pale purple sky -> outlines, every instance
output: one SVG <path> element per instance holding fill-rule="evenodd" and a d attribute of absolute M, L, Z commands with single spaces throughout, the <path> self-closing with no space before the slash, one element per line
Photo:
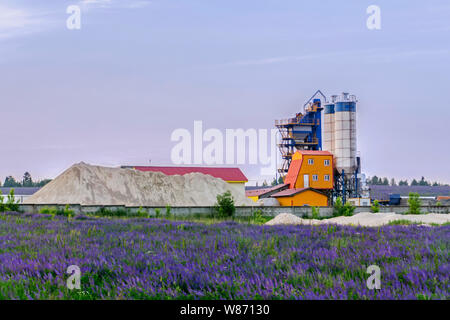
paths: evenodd
<path fill-rule="evenodd" d="M 450 183 L 450 153 L 449 142 L 450 108 L 448 96 L 450 85 L 450 2 L 443 1 L 283 1 L 133 0 L 42 1 L 2 0 L 0 4 L 0 112 L 2 139 L 0 161 L 0 180 L 11 174 L 19 179 L 28 170 L 35 179 L 53 178 L 74 163 L 82 161 L 94 164 L 112 166 L 138 164 L 171 165 L 170 152 L 175 143 L 170 141 L 171 133 L 178 128 L 193 129 L 193 120 L 202 120 L 205 128 L 272 129 L 274 120 L 293 116 L 317 88 L 329 95 L 347 91 L 358 97 L 358 149 L 361 153 L 363 170 L 366 174 L 410 179 L 424 177 L 430 180 Z M 78 4 L 82 7 L 80 31 L 66 29 L 67 5 Z M 366 7 L 376 3 L 381 9 L 381 30 L 368 30 Z M 252 182 L 270 177 L 259 177 L 259 166 L 247 165 L 241 167 Z"/>

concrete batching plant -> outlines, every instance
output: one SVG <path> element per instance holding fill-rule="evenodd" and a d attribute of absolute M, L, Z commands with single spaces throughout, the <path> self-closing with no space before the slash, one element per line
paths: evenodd
<path fill-rule="evenodd" d="M 279 148 L 284 161 L 278 171 L 283 176 L 288 172 L 292 157 L 296 150 L 321 150 L 328 151 L 333 155 L 334 177 L 334 187 L 327 192 L 331 201 L 341 196 L 344 202 L 351 198 L 360 198 L 365 182 L 360 172 L 360 159 L 357 155 L 356 114 L 356 107 L 357 101 L 355 96 L 345 92 L 340 95 L 334 95 L 328 100 L 319 89 L 304 106 L 304 113 L 296 113 L 296 118 L 274 122 L 281 134 L 281 140 Z M 321 113 L 324 109 L 323 127 L 321 121 Z M 316 97 L 319 93 L 324 101 Z"/>

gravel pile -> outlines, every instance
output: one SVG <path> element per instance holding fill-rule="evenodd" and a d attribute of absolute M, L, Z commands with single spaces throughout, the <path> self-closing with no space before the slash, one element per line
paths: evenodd
<path fill-rule="evenodd" d="M 199 173 L 193 173 L 182 175 L 168 175 L 158 172 L 144 172 L 131 169 L 113 168 L 89 165 L 83 162 L 72 166 L 24 202 L 30 204 L 70 204 L 93 205 L 159 206 L 213 206 L 216 201 L 216 196 L 230 190 L 234 198 L 236 205 L 254 205 L 254 202 L 233 188 L 226 182 L 221 179 Z"/>
<path fill-rule="evenodd" d="M 349 217 L 345 217 L 343 216 L 320 220 L 312 219 L 304 219 L 291 214 L 285 213 L 279 214 L 273 219 L 267 222 L 266 225 L 305 224 L 311 225 L 326 224 L 353 225 L 367 226 L 372 227 L 385 225 L 392 221 L 401 220 L 406 220 L 427 225 L 434 223 L 439 224 L 450 222 L 450 214 L 433 214 L 435 213 L 416 215 L 405 215 L 393 213 L 380 213 L 362 212 Z"/>

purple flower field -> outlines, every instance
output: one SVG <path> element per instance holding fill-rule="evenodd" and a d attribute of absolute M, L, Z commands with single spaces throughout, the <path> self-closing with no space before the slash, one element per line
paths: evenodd
<path fill-rule="evenodd" d="M 315 226 L 262 226 L 231 222 L 210 225 L 188 222 L 141 218 L 120 219 L 94 218 L 69 219 L 65 217 L 39 214 L 0 213 L 0 299 L 431 299 L 449 299 L 449 252 L 450 226 L 433 227 L 411 226 L 388 226 L 376 228 L 325 225 Z M 370 265 L 379 265 L 381 272 L 381 290 L 368 289 L 366 268 Z M 71 265 L 78 265 L 81 270 L 81 289 L 68 290 L 66 269 Z"/>

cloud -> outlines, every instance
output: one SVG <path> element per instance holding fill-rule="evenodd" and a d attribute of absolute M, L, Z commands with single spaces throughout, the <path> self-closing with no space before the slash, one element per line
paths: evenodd
<path fill-rule="evenodd" d="M 80 5 L 85 6 L 89 6 L 104 7 L 108 7 L 112 5 L 112 0 L 83 0 L 79 2 Z"/>
<path fill-rule="evenodd" d="M 0 4 L 0 40 L 32 34 L 47 30 L 53 26 L 60 25 L 65 17 L 65 12 L 56 10 L 45 12 L 38 11 L 30 8 L 21 7 L 17 7 L 10 5 Z M 107 8 L 130 9 L 134 9 L 143 8 L 151 4 L 151 1 L 141 0 L 82 0 L 77 3 L 83 10 L 87 10 L 97 8 Z"/>
<path fill-rule="evenodd" d="M 450 54 L 450 49 L 418 50 L 403 50 L 401 51 L 393 49 L 379 48 L 374 49 L 332 52 L 321 54 L 308 54 L 296 56 L 287 56 L 273 57 L 236 61 L 223 64 L 226 66 L 248 66 L 267 65 L 307 60 L 320 59 L 332 57 L 343 56 L 341 57 L 357 56 L 362 58 L 366 58 L 370 61 L 386 62 L 395 59 L 402 59 L 410 57 L 425 56 L 432 56 L 441 55 L 446 56 Z"/>
<path fill-rule="evenodd" d="M 28 10 L 24 9 L 14 8 L 0 5 L 0 39 L 3 39 L 35 32 L 42 23 L 42 19 L 36 14 Z"/>
<path fill-rule="evenodd" d="M 120 1 L 114 0 L 81 0 L 78 4 L 85 9 L 94 8 L 118 8 L 133 9 L 142 8 L 148 6 L 152 1 L 140 0 L 124 0 Z"/>
<path fill-rule="evenodd" d="M 320 58 L 333 57 L 337 56 L 342 55 L 354 54 L 355 52 L 344 51 L 340 52 L 332 52 L 321 54 L 307 54 L 296 56 L 287 56 L 273 57 L 257 59 L 246 60 L 238 61 L 227 63 L 224 65 L 233 66 L 241 66 L 262 65 L 266 65 L 280 63 L 288 62 L 292 62 L 306 60 Z"/>

